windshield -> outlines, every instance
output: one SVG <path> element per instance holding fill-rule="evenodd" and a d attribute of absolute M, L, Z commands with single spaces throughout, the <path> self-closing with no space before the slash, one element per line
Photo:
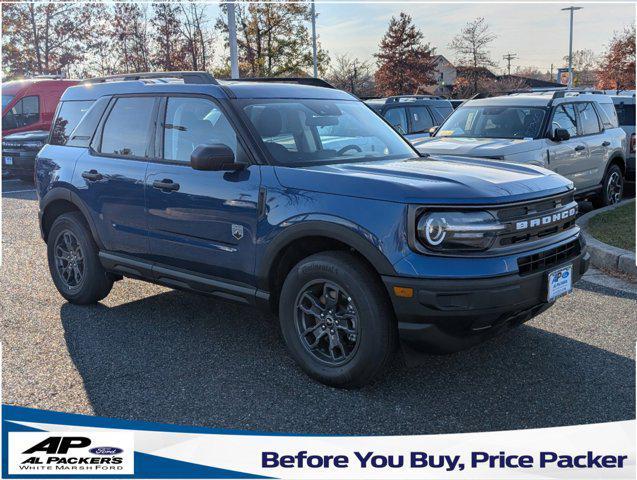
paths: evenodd
<path fill-rule="evenodd" d="M 447 120 L 436 133 L 438 137 L 502 138 L 511 139 L 524 138 L 536 138 L 540 135 L 545 113 L 543 108 L 509 106 L 468 106 L 457 109 Z"/>
<path fill-rule="evenodd" d="M 272 100 L 254 99 L 241 101 L 241 108 L 270 153 L 278 163 L 289 165 L 299 165 L 315 163 L 332 163 L 365 160 L 419 157 L 410 145 L 376 114 L 361 102 L 355 101 L 303 99 L 280 99 Z"/>
<path fill-rule="evenodd" d="M 2 98 L 2 109 L 4 110 L 5 107 L 12 101 L 15 96 L 13 95 L 4 95 L 3 93 Z"/>

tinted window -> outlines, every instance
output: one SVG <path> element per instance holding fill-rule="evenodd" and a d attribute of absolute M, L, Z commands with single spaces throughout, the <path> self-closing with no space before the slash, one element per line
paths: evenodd
<path fill-rule="evenodd" d="M 443 124 L 435 136 L 482 138 L 538 138 L 545 113 L 544 109 L 531 107 L 495 106 L 466 106 L 456 110 Z"/>
<path fill-rule="evenodd" d="M 359 101 L 331 100 L 295 99 L 260 100 L 255 99 L 240 102 L 247 119 L 266 148 L 277 162 L 285 164 L 326 163 L 365 160 L 418 157 L 413 149 L 390 127 L 381 118 Z"/>
<path fill-rule="evenodd" d="M 164 158 L 186 162 L 190 161 L 191 154 L 198 145 L 207 144 L 223 144 L 231 148 L 237 159 L 237 136 L 235 131 L 224 114 L 214 102 L 205 99 L 197 98 L 178 97 L 168 99 L 164 127 Z"/>
<path fill-rule="evenodd" d="M 100 152 L 124 156 L 137 156 L 142 157 L 147 156 L 147 148 L 151 131 L 150 127 L 153 114 L 155 99 L 151 97 L 138 97 L 134 98 L 118 98 L 104 125 Z"/>
<path fill-rule="evenodd" d="M 431 107 L 431 109 L 433 113 L 435 118 L 434 121 L 439 125 L 448 117 L 450 116 L 453 111 L 453 107 Z"/>
<path fill-rule="evenodd" d="M 409 110 L 412 128 L 410 133 L 415 133 L 428 132 L 430 128 L 434 126 L 434 123 L 432 118 L 426 107 L 410 107 Z"/>
<path fill-rule="evenodd" d="M 610 103 L 604 103 L 602 104 L 598 103 L 598 108 L 599 106 L 601 111 L 600 118 L 604 128 L 615 128 L 619 126 L 619 124 L 616 109 L 614 104 Z"/>
<path fill-rule="evenodd" d="M 598 133 L 601 131 L 599 119 L 592 103 L 588 102 L 584 103 L 578 103 L 577 108 L 579 115 L 579 119 L 581 124 L 582 134 L 586 135 Z"/>
<path fill-rule="evenodd" d="M 388 122 L 402 134 L 407 134 L 408 130 L 407 114 L 404 108 L 392 108 L 385 111 L 384 117 Z"/>
<path fill-rule="evenodd" d="M 635 109 L 635 104 L 620 103 L 615 105 L 619 123 L 619 125 L 626 126 L 636 126 Z"/>
<path fill-rule="evenodd" d="M 39 97 L 35 96 L 28 96 L 30 97 L 25 97 L 16 103 L 6 114 L 3 119 L 3 127 L 6 129 L 12 129 L 27 126 L 36 123 L 39 119 Z"/>
<path fill-rule="evenodd" d="M 566 129 L 572 138 L 578 135 L 576 115 L 575 114 L 575 110 L 573 104 L 565 104 L 557 107 L 553 117 L 551 129 L 551 133 L 554 134 L 556 129 Z"/>
<path fill-rule="evenodd" d="M 68 101 L 60 104 L 57 116 L 52 127 L 51 138 L 50 143 L 56 145 L 65 145 L 69 139 L 70 135 L 93 103 L 92 101 Z"/>

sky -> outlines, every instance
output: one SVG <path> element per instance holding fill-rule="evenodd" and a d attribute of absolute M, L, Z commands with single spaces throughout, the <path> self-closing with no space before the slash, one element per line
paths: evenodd
<path fill-rule="evenodd" d="M 492 43 L 492 59 L 498 63 L 497 74 L 501 72 L 506 63 L 501 57 L 507 53 L 515 53 L 519 58 L 512 63 L 512 73 L 516 65 L 521 67 L 534 66 L 548 72 L 552 63 L 557 67 L 563 64 L 563 57 L 568 54 L 569 12 L 560 11 L 569 4 L 555 2 L 551 3 L 501 4 L 472 3 L 454 4 L 405 2 L 399 3 L 350 3 L 345 1 L 328 3 L 317 0 L 317 30 L 321 44 L 333 57 L 338 54 L 348 54 L 363 60 L 372 59 L 391 17 L 404 11 L 412 16 L 415 24 L 423 32 L 425 41 L 436 47 L 436 53 L 444 55 L 453 63 L 456 56 L 447 46 L 465 23 L 481 16 L 485 18 L 498 38 Z M 598 3 L 594 4 L 580 4 L 584 9 L 575 12 L 574 27 L 574 50 L 591 49 L 598 55 L 603 52 L 614 31 L 622 29 L 635 21 L 635 4 Z M 213 5 L 210 13 L 215 19 L 219 13 L 218 6 Z"/>

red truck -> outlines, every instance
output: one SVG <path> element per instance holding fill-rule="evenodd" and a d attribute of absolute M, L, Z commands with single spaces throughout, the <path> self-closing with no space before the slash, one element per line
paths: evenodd
<path fill-rule="evenodd" d="M 8 82 L 2 85 L 2 136 L 20 132 L 39 130 L 48 132 L 59 100 L 64 91 L 69 87 L 78 84 L 77 80 L 51 79 L 30 79 L 26 80 Z"/>

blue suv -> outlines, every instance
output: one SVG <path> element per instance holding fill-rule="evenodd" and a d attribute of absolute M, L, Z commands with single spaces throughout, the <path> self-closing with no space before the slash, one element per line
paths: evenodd
<path fill-rule="evenodd" d="M 194 72 L 130 76 L 99 80 L 69 88 L 63 95 L 48 143 L 37 156 L 36 175 L 41 233 L 48 246 L 48 262 L 53 281 L 63 297 L 75 304 L 92 304 L 106 297 L 117 279 L 130 277 L 278 311 L 282 334 L 292 356 L 310 376 L 330 385 L 347 387 L 363 385 L 378 375 L 391 359 L 399 338 L 418 348 L 446 352 L 466 348 L 537 315 L 570 290 L 589 265 L 576 220 L 573 183 L 543 168 L 474 158 L 422 156 L 387 123 L 356 97 L 332 88 L 295 83 L 216 80 L 208 75 Z M 79 121 L 71 112 L 87 109 Z"/>

